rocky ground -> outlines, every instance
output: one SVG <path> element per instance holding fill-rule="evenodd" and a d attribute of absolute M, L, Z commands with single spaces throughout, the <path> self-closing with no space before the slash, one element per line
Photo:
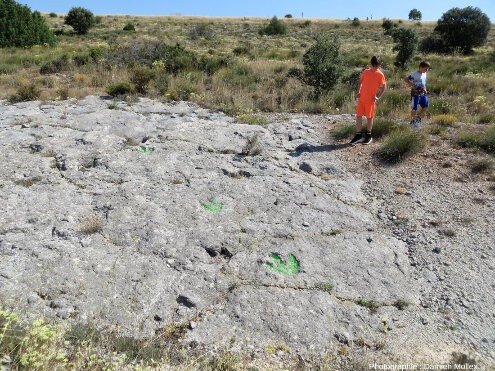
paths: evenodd
<path fill-rule="evenodd" d="M 471 173 L 464 163 L 475 154 L 453 148 L 447 139 L 432 140 L 424 153 L 392 167 L 381 164 L 372 155 L 378 144 L 351 147 L 334 141 L 328 134 L 338 121 L 353 121 L 352 116 L 273 115 L 266 126 L 238 124 L 235 119 L 185 102 L 169 104 L 144 99 L 132 104 L 118 102 L 118 109 L 108 109 L 109 101 L 95 96 L 76 101 L 31 102 L 0 106 L 0 200 L 3 210 L 0 227 L 0 302 L 30 315 L 84 322 L 95 321 L 103 328 L 118 328 L 124 336 L 145 337 L 174 326 L 187 329 L 182 341 L 213 350 L 222 349 L 297 360 L 302 366 L 316 354 L 330 353 L 367 361 L 435 363 L 451 362 L 453 352 L 486 368 L 495 362 L 494 229 L 490 223 L 495 205 L 489 176 Z M 284 262 L 277 266 L 275 255 Z"/>

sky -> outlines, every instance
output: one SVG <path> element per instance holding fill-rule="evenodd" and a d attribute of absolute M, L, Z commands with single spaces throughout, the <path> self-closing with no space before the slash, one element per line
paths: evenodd
<path fill-rule="evenodd" d="M 219 0 L 215 1 L 185 0 L 181 1 L 145 0 L 141 1 L 131 0 L 86 0 L 82 1 L 72 0 L 16 0 L 36 11 L 45 12 L 66 13 L 74 6 L 87 8 L 95 14 L 158 15 L 171 15 L 178 14 L 185 15 L 226 16 L 241 17 L 246 16 L 271 17 L 275 15 L 281 18 L 290 13 L 293 17 L 316 18 L 333 18 L 344 19 L 357 17 L 361 19 L 399 18 L 407 20 L 410 9 L 417 8 L 421 13 L 425 21 L 436 21 L 448 10 L 454 7 L 463 8 L 467 6 L 479 7 L 490 19 L 495 24 L 495 0 L 482 0 L 466 1 L 462 0 L 410 1 L 386 0 L 379 1 L 367 0 L 311 0 L 307 1 L 297 0 L 255 0 L 247 1 Z"/>

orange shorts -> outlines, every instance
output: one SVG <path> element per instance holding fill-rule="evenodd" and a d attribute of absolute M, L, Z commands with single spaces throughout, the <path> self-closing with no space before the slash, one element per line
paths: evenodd
<path fill-rule="evenodd" d="M 357 112 L 357 116 L 360 117 L 364 115 L 362 114 L 365 114 L 367 118 L 372 118 L 374 117 L 375 105 L 376 101 L 371 100 L 370 102 L 366 102 L 362 99 L 358 99 Z"/>

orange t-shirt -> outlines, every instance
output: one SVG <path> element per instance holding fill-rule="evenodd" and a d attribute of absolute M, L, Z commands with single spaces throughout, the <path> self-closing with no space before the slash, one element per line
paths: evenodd
<path fill-rule="evenodd" d="M 372 101 L 372 99 L 376 94 L 380 85 L 384 86 L 386 84 L 386 80 L 384 74 L 379 70 L 374 72 L 369 69 L 365 69 L 362 75 L 360 80 L 362 83 L 360 94 L 360 101 L 361 99 L 365 102 L 368 101 Z"/>

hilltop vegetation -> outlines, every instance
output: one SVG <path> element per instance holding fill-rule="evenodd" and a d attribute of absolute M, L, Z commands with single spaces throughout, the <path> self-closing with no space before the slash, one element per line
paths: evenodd
<path fill-rule="evenodd" d="M 0 59 L 0 97 L 6 99 L 16 94 L 20 86 L 35 84 L 40 95 L 28 96 L 23 99 L 62 99 L 93 94 L 103 94 L 110 84 L 133 83 L 130 93 L 168 100 L 188 100 L 232 114 L 245 114 L 260 112 L 354 113 L 355 107 L 355 88 L 361 70 L 367 66 L 372 55 L 381 55 L 384 62 L 383 67 L 390 89 L 378 107 L 378 115 L 388 118 L 406 119 L 408 114 L 408 87 L 401 81 L 406 73 L 415 71 L 420 60 L 428 59 L 432 65 L 428 82 L 432 104 L 429 115 L 450 114 L 460 121 L 495 123 L 493 87 L 495 83 L 495 47 L 494 28 L 490 29 L 487 43 L 470 54 L 423 54 L 416 52 L 403 70 L 394 66 L 396 55 L 392 33 L 385 35 L 381 20 L 361 21 L 357 27 L 352 21 L 283 18 L 286 35 L 260 35 L 259 31 L 269 26 L 269 19 L 253 18 L 216 18 L 171 16 L 155 17 L 133 16 L 95 16 L 96 25 L 85 35 L 78 35 L 64 23 L 64 15 L 44 14 L 45 20 L 57 36 L 58 44 L 54 48 L 34 47 L 29 50 L 14 48 L 3 49 Z M 341 41 L 340 55 L 343 69 L 337 83 L 322 94 L 315 95 L 312 87 L 305 84 L 301 76 L 303 56 L 314 43 L 315 36 L 322 32 L 335 34 Z M 393 25 L 414 30 L 421 40 L 432 35 L 437 22 L 423 22 L 395 20 Z"/>

